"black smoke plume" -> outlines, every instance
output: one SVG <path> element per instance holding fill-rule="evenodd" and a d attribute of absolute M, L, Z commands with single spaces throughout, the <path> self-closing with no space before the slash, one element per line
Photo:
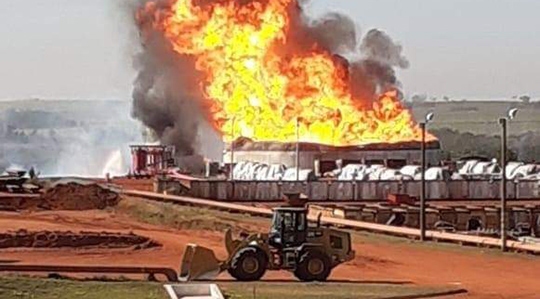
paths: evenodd
<path fill-rule="evenodd" d="M 142 15 L 138 22 L 142 50 L 134 59 L 134 66 L 139 71 L 134 83 L 132 116 L 140 120 L 146 126 L 151 129 L 163 144 L 174 145 L 178 154 L 183 157 L 195 154 L 198 143 L 198 127 L 203 118 L 202 96 L 199 88 L 200 76 L 194 68 L 194 63 L 188 56 L 181 56 L 174 52 L 170 44 L 160 31 L 154 29 L 151 24 L 151 15 Z M 166 1 L 160 1 L 153 11 L 157 12 L 163 9 L 168 9 L 170 4 Z"/>
<path fill-rule="evenodd" d="M 196 155 L 201 148 L 199 142 L 197 132 L 201 124 L 209 119 L 199 84 L 202 76 L 194 69 L 194 62 L 190 57 L 179 55 L 173 51 L 170 44 L 160 31 L 153 28 L 152 21 L 169 11 L 173 1 L 165 0 L 159 0 L 148 2 L 141 2 L 137 10 L 139 12 L 137 20 L 142 50 L 135 58 L 135 66 L 138 72 L 133 91 L 133 116 L 141 121 L 152 130 L 162 143 L 175 145 L 180 155 Z M 362 39 L 357 26 L 348 16 L 338 13 L 332 12 L 314 20 L 305 13 L 304 7 L 310 1 L 300 0 L 291 5 L 289 11 L 290 23 L 286 45 L 276 45 L 276 51 L 285 57 L 289 54 L 316 49 L 326 51 L 336 56 L 342 63 L 347 71 L 350 89 L 354 96 L 359 101 L 358 105 L 367 107 L 382 92 L 399 87 L 394 68 L 408 68 L 408 61 L 402 54 L 402 48 L 383 32 L 376 29 L 368 31 Z M 269 0 L 194 0 L 194 4 L 209 9 L 216 2 L 226 2 L 235 1 L 237 5 L 248 6 L 255 2 L 265 5 Z M 139 9 L 146 6 L 143 14 Z"/>

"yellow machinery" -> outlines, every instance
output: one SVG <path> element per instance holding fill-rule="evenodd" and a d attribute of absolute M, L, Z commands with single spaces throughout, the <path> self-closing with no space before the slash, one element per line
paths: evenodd
<path fill-rule="evenodd" d="M 184 281 L 195 280 L 211 280 L 224 270 L 228 271 L 231 276 L 240 281 L 252 281 L 259 280 L 267 270 L 290 270 L 300 281 L 325 281 L 333 268 L 342 263 L 352 260 L 355 254 L 351 246 L 351 239 L 350 234 L 339 230 L 321 226 L 318 220 L 316 224 L 307 222 L 308 209 L 304 207 L 282 207 L 274 209 L 272 224 L 269 234 L 241 234 L 239 239 L 233 239 L 231 231 L 227 231 L 225 235 L 225 244 L 229 257 L 223 261 L 219 261 L 211 249 L 192 244 L 187 246 L 181 265 L 180 279 Z"/>

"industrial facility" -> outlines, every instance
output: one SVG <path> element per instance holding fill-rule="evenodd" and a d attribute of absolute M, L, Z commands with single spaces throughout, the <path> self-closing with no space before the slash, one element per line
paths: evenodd
<path fill-rule="evenodd" d="M 223 163 L 253 162 L 270 165 L 275 164 L 281 164 L 288 168 L 313 169 L 315 173 L 319 175 L 334 170 L 338 160 L 342 160 L 342 167 L 349 164 L 380 165 L 394 169 L 399 169 L 406 165 L 420 165 L 421 159 L 420 142 L 383 143 L 379 144 L 369 144 L 357 146 L 338 147 L 309 143 L 254 142 L 246 138 L 239 138 L 235 142 L 227 144 L 223 157 Z M 441 147 L 439 141 L 431 141 L 426 143 L 426 157 L 427 165 L 438 166 L 441 161 Z"/>
<path fill-rule="evenodd" d="M 534 74 L 540 38 L 534 41 L 534 30 L 521 30 L 540 22 L 531 1 L 496 3 L 521 12 L 505 21 L 485 3 L 465 7 L 441 1 L 423 1 L 421 14 L 405 0 L 398 6 L 380 1 L 224 0 L 140 0 L 128 5 L 109 5 L 109 1 L 76 1 L 48 0 L 46 4 L 20 0 L 3 6 L 9 44 L 3 81 L 9 82 L 0 101 L 0 298 L 169 299 L 269 299 L 540 298 L 540 103 Z M 463 38 L 462 30 L 455 30 L 455 15 L 474 43 Z M 474 97 L 499 94 L 507 98 L 474 101 Z M 390 36 L 402 26 L 408 31 L 403 39 Z"/>

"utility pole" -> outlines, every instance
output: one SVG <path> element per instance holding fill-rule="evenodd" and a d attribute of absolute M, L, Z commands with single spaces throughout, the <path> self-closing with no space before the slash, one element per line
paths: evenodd
<path fill-rule="evenodd" d="M 229 167 L 230 175 L 230 181 L 234 181 L 234 176 L 233 172 L 234 168 L 234 146 L 235 138 L 234 133 L 235 133 L 234 129 L 235 125 L 235 117 L 233 116 L 232 120 L 231 137 L 230 152 L 231 150 L 230 168 Z"/>
<path fill-rule="evenodd" d="M 300 163 L 300 159 L 299 154 L 300 156 L 299 147 L 299 119 L 297 116 L 296 121 L 296 141 L 295 158 L 296 176 L 296 180 L 298 183 L 299 179 L 299 175 L 300 167 L 299 169 Z"/>
<path fill-rule="evenodd" d="M 501 245 L 501 249 L 503 252 L 507 250 L 507 230 L 506 225 L 507 211 L 507 178 L 506 174 L 507 158 L 507 126 L 508 120 L 512 120 L 516 117 L 518 110 L 517 108 L 511 108 L 507 113 L 507 117 L 499 118 L 499 123 L 501 126 L 501 157 L 500 161 L 501 167 L 501 184 L 500 188 L 501 202 L 500 223 Z"/>
<path fill-rule="evenodd" d="M 419 123 L 422 135 L 421 138 L 421 183 L 420 206 L 420 239 L 422 242 L 426 240 L 426 193 L 426 181 L 425 176 L 426 168 L 426 128 L 428 123 L 432 121 L 435 115 L 434 112 L 430 112 L 426 114 L 424 122 Z"/>
<path fill-rule="evenodd" d="M 419 124 L 422 133 L 421 150 L 421 183 L 420 206 L 420 240 L 423 242 L 426 238 L 426 225 L 425 216 L 426 186 L 425 182 L 426 160 L 426 142 L 425 138 L 426 132 L 426 121 Z"/>
<path fill-rule="evenodd" d="M 501 249 L 503 252 L 506 251 L 506 238 L 507 240 L 506 231 L 506 210 L 507 204 L 506 200 L 507 194 L 507 180 L 506 173 L 507 155 L 506 157 L 507 149 L 507 118 L 500 118 L 499 123 L 501 126 L 501 156 L 500 160 L 501 168 L 501 184 L 500 188 L 501 198 L 500 226 L 501 240 Z"/>

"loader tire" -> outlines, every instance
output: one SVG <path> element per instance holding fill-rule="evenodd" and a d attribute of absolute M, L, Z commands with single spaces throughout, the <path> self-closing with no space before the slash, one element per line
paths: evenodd
<path fill-rule="evenodd" d="M 267 268 L 268 259 L 265 253 L 261 249 L 254 247 L 247 247 L 238 251 L 235 255 L 231 261 L 230 266 L 228 270 L 229 274 L 237 280 L 242 281 L 256 281 L 260 279 L 264 274 Z"/>
<path fill-rule="evenodd" d="M 299 280 L 308 282 L 313 281 L 326 281 L 331 271 L 331 263 L 329 257 L 325 254 L 317 250 L 307 250 L 301 254 L 296 268 L 294 272 L 295 275 Z"/>

